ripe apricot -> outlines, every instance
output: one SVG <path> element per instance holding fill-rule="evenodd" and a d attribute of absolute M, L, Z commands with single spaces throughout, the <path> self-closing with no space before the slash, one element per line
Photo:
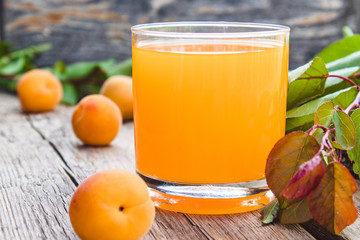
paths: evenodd
<path fill-rule="evenodd" d="M 150 228 L 154 219 L 155 214 L 155 210 L 147 189 L 145 182 L 136 174 L 125 170 L 106 170 L 92 175 L 79 185 L 71 200 L 69 208 L 69 214 L 71 223 L 77 235 L 84 240 L 105 240 L 120 239 L 127 240 L 140 239 Z"/>
<path fill-rule="evenodd" d="M 56 105 L 61 101 L 63 93 L 63 89 L 60 81 L 51 73 L 47 71 L 39 69 L 34 69 L 24 74 L 19 80 L 17 84 L 17 92 L 20 102 L 22 109 L 27 112 L 40 112 L 49 111 L 55 108 Z"/>
<path fill-rule="evenodd" d="M 108 145 L 116 136 L 122 124 L 122 118 L 121 113 L 117 105 L 110 99 L 102 95 L 97 94 L 93 94 L 85 97 L 79 102 L 74 111 L 72 117 L 72 124 L 73 130 L 75 134 L 83 143 L 91 145 Z"/>
<path fill-rule="evenodd" d="M 127 76 L 113 76 L 106 80 L 103 84 L 99 93 L 108 97 L 114 101 L 117 104 L 121 111 L 124 119 L 132 119 L 133 117 L 133 105 L 132 82 L 132 78 Z"/>

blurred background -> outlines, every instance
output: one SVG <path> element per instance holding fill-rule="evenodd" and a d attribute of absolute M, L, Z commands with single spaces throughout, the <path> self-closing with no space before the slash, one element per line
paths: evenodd
<path fill-rule="evenodd" d="M 114 58 L 121 60 L 131 57 L 131 36 L 130 27 L 135 24 L 149 22 L 170 21 L 211 20 L 253 22 L 276 23 L 291 26 L 290 43 L 290 69 L 294 68 L 305 63 L 324 47 L 335 40 L 342 38 L 342 27 L 346 25 L 350 26 L 354 32 L 359 32 L 360 18 L 360 0 L 216 0 L 103 0 L 99 1 L 93 0 L 2 0 L 4 5 L 3 22 L 5 35 L 5 39 L 20 48 L 42 43 L 49 42 L 53 43 L 53 49 L 41 55 L 37 61 L 40 66 L 52 66 L 56 60 L 63 60 L 67 63 Z"/>

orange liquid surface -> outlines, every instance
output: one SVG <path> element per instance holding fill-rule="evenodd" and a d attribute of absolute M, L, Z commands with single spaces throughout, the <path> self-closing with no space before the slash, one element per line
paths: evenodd
<path fill-rule="evenodd" d="M 283 43 L 271 41 L 249 41 L 244 40 L 235 42 L 224 41 L 210 45 L 199 43 L 165 43 L 139 44 L 133 47 L 133 74 L 135 142 L 137 171 L 146 176 L 158 179 L 183 183 L 209 183 L 213 184 L 242 182 L 263 179 L 267 157 L 272 147 L 285 133 L 288 46 Z"/>

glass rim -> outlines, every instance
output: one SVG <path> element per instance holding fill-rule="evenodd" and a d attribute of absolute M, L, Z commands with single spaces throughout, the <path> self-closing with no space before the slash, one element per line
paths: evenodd
<path fill-rule="evenodd" d="M 284 25 L 263 23 L 241 22 L 213 21 L 180 21 L 178 22 L 162 22 L 139 24 L 132 26 L 131 30 L 133 34 L 135 34 L 158 37 L 193 38 L 233 38 L 256 37 L 264 37 L 280 35 L 286 34 L 290 32 L 290 27 Z M 242 28 L 254 29 L 254 31 L 242 32 L 187 32 L 165 31 L 161 31 L 160 28 L 165 27 L 185 27 L 187 26 L 194 26 L 198 27 L 211 26 Z M 255 31 L 261 28 L 266 30 Z M 159 30 L 153 30 L 153 28 L 159 28 Z"/>

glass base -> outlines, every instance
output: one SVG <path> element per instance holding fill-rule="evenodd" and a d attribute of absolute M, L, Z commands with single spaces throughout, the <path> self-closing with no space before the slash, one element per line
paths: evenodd
<path fill-rule="evenodd" d="M 138 173 L 148 185 L 150 191 L 150 195 L 155 205 L 160 208 L 172 211 L 196 214 L 226 214 L 246 212 L 263 208 L 267 204 L 274 199 L 274 196 L 267 186 L 265 179 L 261 180 L 240 183 L 232 184 L 188 184 L 165 181 L 147 177 L 139 173 Z"/>

